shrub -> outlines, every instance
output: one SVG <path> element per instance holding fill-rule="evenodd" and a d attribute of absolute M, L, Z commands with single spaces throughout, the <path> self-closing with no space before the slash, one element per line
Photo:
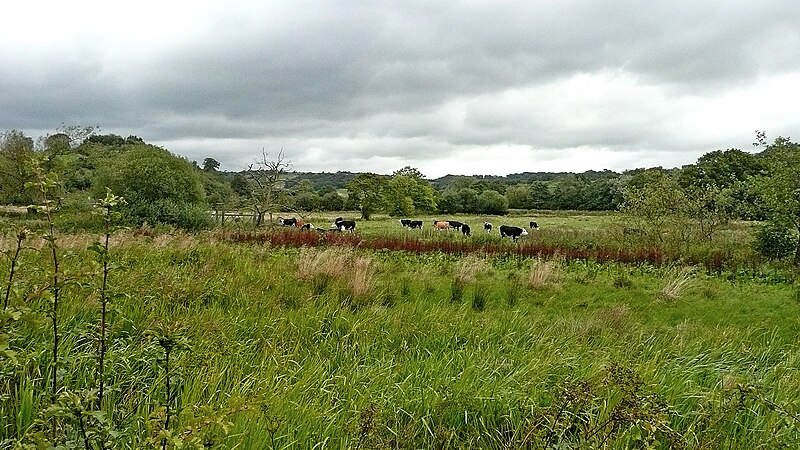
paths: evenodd
<path fill-rule="evenodd" d="M 794 233 L 792 229 L 786 225 L 776 222 L 768 222 L 757 229 L 755 236 L 755 247 L 757 251 L 765 257 L 779 259 L 792 255 L 797 247 L 798 243 L 798 238 Z"/>
<path fill-rule="evenodd" d="M 160 199 L 152 202 L 140 202 L 121 207 L 128 222 L 138 225 L 145 223 L 158 224 L 171 224 L 190 231 L 210 228 L 214 222 L 206 208 L 201 205 L 164 199 Z"/>

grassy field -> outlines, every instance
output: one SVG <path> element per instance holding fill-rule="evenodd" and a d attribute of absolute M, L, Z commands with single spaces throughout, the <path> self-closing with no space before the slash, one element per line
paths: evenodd
<path fill-rule="evenodd" d="M 86 250 L 98 235 L 64 234 L 58 241 L 65 282 L 58 323 L 61 331 L 58 408 L 52 408 L 48 374 L 52 364 L 51 296 L 45 295 L 53 265 L 44 242 L 31 238 L 21 257 L 2 331 L 13 357 L 0 353 L 0 416 L 8 419 L 0 431 L 1 448 L 45 448 L 54 442 L 70 448 L 131 448 L 433 448 L 675 448 L 708 449 L 798 448 L 800 444 L 800 351 L 798 347 L 800 297 L 789 276 L 747 279 L 680 264 L 630 264 L 522 256 L 512 253 L 401 252 L 336 245 L 294 248 L 236 241 L 227 230 L 190 235 L 138 229 L 119 233 L 111 239 L 109 342 L 105 376 L 106 395 L 99 415 L 91 400 L 96 385 L 99 266 L 94 253 Z M 615 224 L 626 223 L 619 215 L 542 215 L 495 218 L 461 216 L 444 218 L 470 223 L 474 237 L 432 232 L 428 217 L 423 231 L 403 229 L 396 220 L 383 217 L 357 223 L 360 237 L 499 242 L 499 236 L 483 236 L 482 221 L 520 225 L 536 219 L 542 229 L 528 238 L 569 243 L 616 239 Z M 727 233 L 740 243 L 749 226 L 741 223 Z M 16 242 L 8 232 L 0 247 L 11 254 Z M 331 224 L 333 216 L 311 217 L 313 224 Z M 8 280 L 9 258 L 0 265 L 0 275 Z"/>

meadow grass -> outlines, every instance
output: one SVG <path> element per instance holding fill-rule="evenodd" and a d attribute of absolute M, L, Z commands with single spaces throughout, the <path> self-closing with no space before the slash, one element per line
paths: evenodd
<path fill-rule="evenodd" d="M 462 256 L 436 252 L 413 253 L 338 247 L 276 247 L 218 240 L 215 234 L 146 235 L 129 232 L 112 237 L 113 270 L 108 283 L 112 293 L 105 412 L 119 437 L 112 440 L 114 448 L 160 447 L 165 398 L 164 352 L 155 330 L 170 328 L 188 344 L 173 351 L 171 380 L 175 391 L 173 435 L 211 448 L 647 448 L 795 448 L 800 442 L 800 390 L 796 288 L 789 284 L 726 279 L 709 273 L 667 267 L 534 258 L 506 254 Z M 27 306 L 34 312 L 9 326 L 9 348 L 16 350 L 16 362 L 0 358 L 6 383 L 0 386 L 0 415 L 14 419 L 0 433 L 3 444 L 34 443 L 38 418 L 47 407 L 48 339 L 46 297 L 27 296 L 11 306 Z M 73 235 L 62 240 L 66 275 L 76 280 L 65 291 L 60 315 L 64 332 L 59 352 L 66 368 L 61 382 L 65 390 L 77 391 L 94 386 L 94 334 L 99 306 L 96 292 L 89 284 L 93 256 L 85 250 L 92 238 Z M 22 254 L 21 287 L 31 292 L 47 283 L 47 255 L 33 248 Z M 75 440 L 79 430 L 64 418 L 63 436 Z M 10 249 L 10 238 L 0 242 Z"/>

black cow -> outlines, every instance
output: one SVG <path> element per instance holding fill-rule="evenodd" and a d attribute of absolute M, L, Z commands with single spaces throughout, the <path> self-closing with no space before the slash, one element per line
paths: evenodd
<path fill-rule="evenodd" d="M 458 221 L 454 221 L 450 220 L 451 221 L 447 221 L 450 227 L 456 229 L 460 230 L 461 228 L 464 224 Z"/>
<path fill-rule="evenodd" d="M 296 226 L 297 224 L 297 219 L 293 217 L 285 219 L 280 217 L 279 216 L 278 221 L 281 226 Z"/>
<path fill-rule="evenodd" d="M 333 226 L 341 231 L 349 230 L 354 232 L 356 225 L 354 221 L 349 220 L 345 220 L 341 217 L 337 217 L 334 222 Z"/>
<path fill-rule="evenodd" d="M 409 219 L 400 219 L 399 221 L 403 227 L 409 227 L 411 223 L 411 220 Z"/>
<path fill-rule="evenodd" d="M 491 233 L 493 227 L 492 223 L 488 222 L 484 222 L 484 229 L 487 233 Z"/>
<path fill-rule="evenodd" d="M 538 229 L 539 227 L 536 221 L 530 221 L 529 225 L 531 229 Z"/>
<path fill-rule="evenodd" d="M 470 227 L 469 225 L 464 223 L 463 225 L 462 223 L 461 229 L 462 233 L 467 236 L 470 236 Z"/>
<path fill-rule="evenodd" d="M 528 231 L 524 228 L 514 226 L 500 225 L 500 232 L 501 238 L 509 236 L 515 241 L 521 236 L 528 235 Z"/>
<path fill-rule="evenodd" d="M 421 220 L 411 220 L 409 223 L 409 228 L 413 229 L 415 228 L 422 229 L 423 223 L 423 221 Z"/>

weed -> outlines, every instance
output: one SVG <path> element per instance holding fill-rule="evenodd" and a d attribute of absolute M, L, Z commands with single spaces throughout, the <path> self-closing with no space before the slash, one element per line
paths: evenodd
<path fill-rule="evenodd" d="M 623 273 L 618 273 L 620 274 L 615 275 L 612 283 L 615 288 L 625 289 L 629 289 L 633 287 L 633 282 L 627 275 Z"/>

